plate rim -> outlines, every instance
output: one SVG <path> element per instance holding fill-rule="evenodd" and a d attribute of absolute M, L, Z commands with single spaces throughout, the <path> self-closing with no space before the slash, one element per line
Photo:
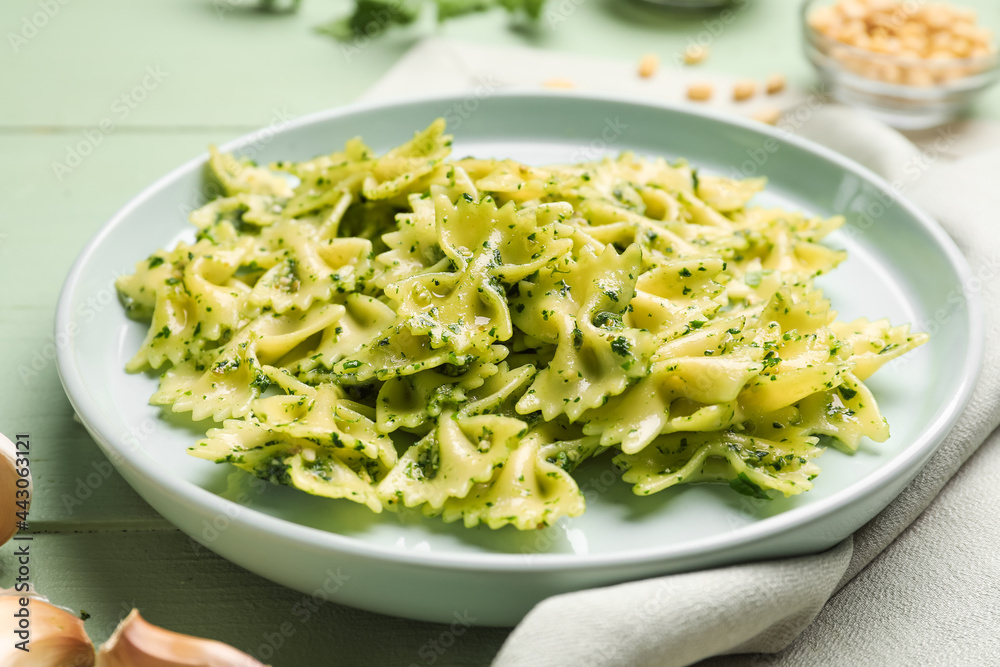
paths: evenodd
<path fill-rule="evenodd" d="M 812 504 L 754 522 L 724 534 L 699 538 L 680 545 L 658 545 L 616 554 L 534 553 L 530 559 L 515 553 L 455 553 L 394 548 L 286 520 L 221 497 L 185 479 L 162 474 L 151 461 L 106 436 L 117 431 L 90 396 L 90 392 L 75 363 L 77 336 L 71 336 L 69 344 L 57 348 L 57 368 L 62 387 L 76 414 L 116 468 L 126 465 L 162 490 L 201 511 L 226 512 L 232 522 L 244 529 L 264 531 L 297 544 L 407 566 L 495 573 L 532 573 L 577 571 L 635 566 L 682 559 L 748 546 L 815 523 L 876 494 L 887 483 L 921 460 L 920 467 L 933 455 L 966 408 L 977 382 L 985 347 L 985 325 L 981 294 L 965 289 L 973 275 L 966 258 L 938 222 L 903 195 L 897 193 L 885 179 L 859 163 L 816 142 L 764 124 L 719 112 L 618 94 L 510 89 L 493 93 L 490 98 L 537 100 L 560 99 L 619 104 L 699 118 L 743 129 L 785 143 L 829 161 L 884 192 L 929 234 L 950 264 L 963 289 L 969 321 L 965 362 L 960 370 L 958 388 L 934 422 L 895 457 L 863 479 Z M 204 152 L 166 173 L 135 195 L 98 229 L 76 257 L 60 289 L 55 318 L 55 332 L 64 331 L 75 323 L 73 309 L 75 287 L 93 255 L 109 235 L 131 215 L 132 211 L 176 180 L 205 164 L 209 153 Z M 445 105 L 466 100 L 468 92 L 423 95 L 388 101 L 359 102 L 306 114 L 277 128 L 264 127 L 219 145 L 220 151 L 227 152 L 254 145 L 264 137 L 360 114 L 433 103 Z"/>

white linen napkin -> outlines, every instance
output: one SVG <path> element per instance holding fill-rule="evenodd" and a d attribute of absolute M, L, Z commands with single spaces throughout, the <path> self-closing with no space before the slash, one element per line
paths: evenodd
<path fill-rule="evenodd" d="M 964 252 L 980 281 L 987 322 L 987 353 L 973 400 L 934 458 L 888 508 L 847 540 L 823 554 L 669 576 L 557 596 L 538 604 L 507 639 L 493 667 L 585 665 L 684 665 L 708 658 L 711 665 L 890 664 L 988 664 L 1000 654 L 1000 588 L 1000 521 L 994 511 L 1000 500 L 1000 384 L 1000 228 L 994 212 L 1000 210 L 1000 149 L 977 154 L 975 149 L 998 142 L 998 125 L 962 122 L 941 131 L 902 135 L 853 111 L 830 106 L 816 111 L 797 131 L 846 154 L 894 182 L 941 223 Z M 581 89 L 642 95 L 651 100 L 679 101 L 690 72 L 675 69 L 676 82 L 660 86 L 634 76 L 634 64 L 526 49 L 484 47 L 435 39 L 420 44 L 363 97 L 371 100 L 467 90 L 487 82 L 499 87 L 540 85 L 550 77 L 569 78 Z M 791 90 L 769 102 L 787 110 L 806 99 L 808 92 Z M 696 75 L 724 86 L 731 78 L 701 70 Z M 719 100 L 714 108 L 725 111 L 733 104 Z M 734 110 L 744 116 L 753 108 L 738 105 Z"/>

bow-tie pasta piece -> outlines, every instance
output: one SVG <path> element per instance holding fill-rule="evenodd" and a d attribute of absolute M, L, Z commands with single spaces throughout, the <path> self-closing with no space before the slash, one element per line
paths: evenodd
<path fill-rule="evenodd" d="M 426 504 L 425 513 L 438 514 L 448 498 L 464 498 L 476 483 L 490 481 L 494 476 L 494 471 L 504 467 L 508 458 L 527 429 L 527 425 L 520 420 L 490 415 L 466 417 L 457 417 L 452 411 L 440 414 L 434 428 L 419 441 L 409 447 L 392 470 L 378 486 L 378 494 L 388 508 L 414 507 Z"/>
<path fill-rule="evenodd" d="M 242 250 L 217 248 L 204 240 L 191 246 L 183 244 L 170 253 L 157 253 L 137 265 L 137 273 L 117 278 L 116 285 L 119 296 L 130 316 L 151 319 L 150 327 L 140 349 L 128 363 L 127 370 L 134 372 L 160 368 L 168 363 L 177 364 L 195 355 L 208 345 L 245 323 L 244 312 L 249 288 L 235 276 L 241 265 Z"/>
<path fill-rule="evenodd" d="M 257 165 L 247 157 L 238 159 L 227 153 L 219 153 L 215 146 L 210 146 L 209 171 L 221 186 L 224 193 L 228 195 L 243 193 L 288 197 L 292 195 L 292 189 L 287 180 L 280 175 Z"/>
<path fill-rule="evenodd" d="M 169 406 L 174 413 L 191 412 L 192 419 L 197 421 L 210 417 L 217 421 L 247 415 L 251 401 L 258 397 L 270 383 L 266 366 L 276 363 L 300 344 L 340 319 L 345 313 L 344 306 L 320 304 L 303 313 L 291 311 L 283 315 L 261 318 L 247 325 L 224 346 L 208 352 L 198 358 L 188 360 L 168 370 L 161 376 L 159 389 L 150 400 L 155 405 Z"/>
<path fill-rule="evenodd" d="M 343 498 L 366 505 L 375 513 L 382 512 L 382 504 L 374 488 L 390 467 L 381 459 L 368 457 L 361 451 L 349 448 L 336 449 L 282 432 L 252 418 L 225 420 L 223 427 L 209 430 L 206 438 L 188 450 L 192 455 L 217 462 L 226 462 L 272 483 L 296 487 L 310 494 L 332 498 Z"/>
<path fill-rule="evenodd" d="M 585 506 L 584 496 L 572 476 L 557 465 L 547 460 L 542 450 L 543 444 L 540 439 L 529 436 L 520 441 L 494 479 L 476 484 L 466 496 L 449 498 L 444 504 L 440 514 L 446 522 L 462 520 L 465 526 L 470 528 L 482 523 L 494 529 L 510 525 L 522 530 L 535 529 L 550 525 L 560 518 L 578 516 L 583 513 Z"/>
<path fill-rule="evenodd" d="M 599 246 L 610 244 L 619 252 L 634 244 L 642 249 L 642 258 L 640 269 L 643 274 L 667 263 L 690 259 L 702 261 L 721 257 L 716 253 L 706 251 L 709 243 L 704 237 L 714 234 L 705 227 L 693 235 L 685 229 L 693 226 L 682 223 L 666 223 L 654 220 L 608 204 L 586 199 L 577 211 L 585 222 L 581 225 L 577 218 L 579 232 L 591 239 Z M 602 221 L 602 210 L 608 214 Z"/>
<path fill-rule="evenodd" d="M 458 412 L 459 416 L 468 416 L 490 414 L 495 414 L 507 417 L 518 417 L 515 406 L 517 401 L 526 390 L 536 371 L 535 365 L 527 364 L 519 365 L 512 367 L 505 361 L 497 364 L 497 372 L 486 379 L 483 384 L 465 393 L 465 400 Z"/>
<path fill-rule="evenodd" d="M 646 374 L 655 343 L 652 335 L 647 331 L 626 326 L 622 319 L 634 295 L 642 250 L 633 245 L 620 255 L 608 245 L 598 257 L 587 247 L 575 261 L 558 262 L 534 283 L 526 281 L 520 285 L 518 297 L 514 299 L 515 321 L 520 329 L 540 340 L 557 343 L 554 359 L 536 377 L 531 387 L 517 404 L 517 411 L 523 415 L 539 410 L 547 421 L 565 413 L 573 421 L 585 411 L 600 406 L 612 396 L 622 393 L 631 381 Z"/>
<path fill-rule="evenodd" d="M 669 262 L 641 274 L 636 285 L 636 294 L 630 305 L 631 309 L 626 316 L 626 322 L 634 327 L 648 330 L 662 341 L 667 341 L 703 325 L 725 304 L 724 286 L 714 280 L 725 269 L 725 262 L 717 258 L 696 260 L 692 259 Z"/>
<path fill-rule="evenodd" d="M 807 279 L 830 272 L 847 257 L 846 252 L 821 245 L 818 241 L 845 223 L 841 216 L 827 219 L 810 218 L 776 209 L 753 209 L 738 217 L 737 223 L 743 236 L 749 241 L 749 247 L 741 252 L 741 261 L 758 259 L 763 269 L 789 274 L 788 280 Z"/>
<path fill-rule="evenodd" d="M 426 188 L 418 186 L 417 182 L 421 177 L 431 173 L 436 165 L 447 157 L 451 150 L 452 136 L 445 134 L 445 121 L 439 118 L 424 130 L 416 133 L 410 141 L 388 152 L 377 160 L 363 183 L 362 194 L 369 200 L 387 199 L 401 195 L 406 195 L 409 188 L 418 187 L 420 191 Z"/>
<path fill-rule="evenodd" d="M 311 225 L 294 220 L 283 222 L 267 230 L 267 235 L 280 238 L 281 259 L 258 279 L 249 296 L 250 305 L 263 309 L 270 309 L 281 314 L 293 308 L 306 311 L 315 301 L 343 300 L 344 296 L 359 290 L 359 286 L 369 274 L 373 247 L 368 240 L 357 238 L 335 239 L 319 242 Z"/>
<path fill-rule="evenodd" d="M 854 376 L 864 381 L 884 365 L 923 344 L 929 340 L 929 335 L 922 333 L 910 333 L 909 325 L 892 327 L 888 320 L 870 321 L 863 318 L 849 323 L 839 322 L 832 323 L 831 327 L 844 346 L 850 350 L 849 360 L 854 366 Z"/>
<path fill-rule="evenodd" d="M 381 238 L 389 249 L 377 256 L 377 265 L 380 270 L 373 282 L 382 289 L 391 284 L 416 274 L 431 271 L 444 271 L 450 266 L 438 241 L 434 200 L 430 196 L 410 195 L 409 205 L 413 212 L 399 213 L 396 217 L 397 229 L 386 234 Z"/>
<path fill-rule="evenodd" d="M 718 321 L 699 328 L 659 349 L 649 374 L 620 395 L 609 400 L 607 404 L 585 414 L 584 433 L 599 435 L 603 446 L 619 445 L 624 452 L 629 454 L 644 450 L 658 435 L 682 431 L 719 431 L 739 422 L 744 416 L 738 400 L 747 383 L 761 371 L 764 349 L 747 345 L 753 333 L 741 327 L 741 319 Z"/>
<path fill-rule="evenodd" d="M 763 178 L 751 178 L 738 180 L 717 176 L 699 174 L 695 189 L 698 197 L 708 206 L 722 213 L 728 213 L 744 209 L 753 197 L 764 190 L 767 180 Z"/>
<path fill-rule="evenodd" d="M 391 439 L 379 430 L 374 422 L 375 414 L 371 408 L 348 398 L 343 390 L 332 384 L 323 384 L 313 388 L 281 373 L 272 374 L 275 384 L 288 393 L 253 400 L 251 407 L 253 416 L 277 432 L 309 440 L 334 449 L 349 449 L 359 452 L 372 459 L 380 459 L 387 469 L 394 465 L 398 457 Z"/>
<path fill-rule="evenodd" d="M 455 206 L 442 193 L 434 197 L 438 235 L 442 249 L 459 271 L 423 273 L 386 286 L 385 293 L 396 305 L 399 326 L 405 326 L 413 335 L 429 337 L 431 347 L 449 349 L 460 355 L 471 349 L 483 350 L 494 342 L 510 339 L 512 330 L 505 287 L 542 268 L 570 249 L 573 241 L 557 238 L 553 223 L 570 212 L 565 206 L 541 206 L 518 213 L 510 203 L 499 210 L 490 199 L 478 203 L 465 196 Z"/>
<path fill-rule="evenodd" d="M 501 203 L 513 202 L 520 206 L 537 203 L 545 196 L 547 191 L 552 184 L 551 178 L 552 174 L 547 170 L 522 164 L 511 160 L 501 161 L 461 161 L 460 164 L 470 170 L 470 175 L 476 179 L 475 184 L 482 194 L 488 194 Z"/>
<path fill-rule="evenodd" d="M 389 433 L 399 428 L 417 429 L 441 415 L 442 411 L 449 408 L 453 409 L 467 400 L 471 391 L 482 386 L 486 380 L 498 372 L 498 366 L 493 363 L 474 362 L 463 372 L 451 375 L 441 372 L 441 368 L 423 371 L 411 375 L 399 376 L 387 380 L 379 391 L 376 408 L 378 427 L 383 433 Z"/>
<path fill-rule="evenodd" d="M 359 351 L 373 340 L 379 340 L 379 334 L 393 323 L 396 317 L 395 312 L 388 306 L 375 298 L 357 293 L 351 293 L 345 298 L 343 303 L 344 311 L 343 315 L 323 330 L 318 344 L 305 350 L 301 359 L 289 365 L 289 369 L 298 376 L 311 383 L 335 381 L 336 377 L 331 370 L 335 363 Z"/>
<path fill-rule="evenodd" d="M 823 451 L 816 446 L 818 439 L 797 433 L 787 435 L 783 433 L 751 435 L 729 431 L 708 433 L 678 433 L 662 436 L 637 454 L 620 454 L 613 460 L 623 472 L 623 480 L 634 485 L 632 490 L 638 495 L 649 495 L 676 485 L 703 482 L 727 482 L 741 493 L 767 499 L 767 490 L 777 490 L 787 497 L 812 489 L 812 480 L 819 472 L 819 468 L 812 460 Z M 772 438 L 780 434 L 781 440 Z"/>
<path fill-rule="evenodd" d="M 834 444 L 848 451 L 856 451 L 863 436 L 877 442 L 884 442 L 889 436 L 889 425 L 879 411 L 874 397 L 869 389 L 852 373 L 847 373 L 836 389 L 817 393 L 807 397 L 797 404 L 801 412 L 802 423 L 808 425 L 810 434 L 828 436 L 836 439 Z"/>
<path fill-rule="evenodd" d="M 759 315 L 758 325 L 775 335 L 760 344 L 766 351 L 763 358 L 761 373 L 750 381 L 739 399 L 744 410 L 758 414 L 775 410 L 792 404 L 811 394 L 837 387 L 851 369 L 851 365 L 838 354 L 841 346 L 830 327 L 835 315 L 819 291 L 799 285 L 777 291 Z"/>
<path fill-rule="evenodd" d="M 217 199 L 191 212 L 188 220 L 207 236 L 213 236 L 212 231 L 225 222 L 235 228 L 239 228 L 248 233 L 254 227 L 262 228 L 282 220 L 282 214 L 286 199 L 269 195 L 241 193 L 237 195 Z"/>

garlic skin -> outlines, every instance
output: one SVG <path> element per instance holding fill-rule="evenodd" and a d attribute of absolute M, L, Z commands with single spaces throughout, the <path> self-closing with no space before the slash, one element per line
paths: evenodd
<path fill-rule="evenodd" d="M 0 642 L 0 665 L 7 667 L 92 667 L 96 664 L 94 648 L 84 629 L 83 621 L 75 615 L 29 593 L 13 594 L 8 590 L 0 598 L 0 618 L 7 629 L 3 631 L 4 641 Z M 22 630 L 19 626 L 20 619 L 14 615 L 27 608 L 30 635 L 29 652 L 18 649 L 15 644 L 23 640 L 16 633 Z M 28 607 L 20 605 L 21 598 L 28 598 Z"/>
<path fill-rule="evenodd" d="M 7 543 L 18 531 L 17 525 L 18 519 L 15 513 L 23 510 L 14 503 L 19 500 L 26 500 L 30 508 L 32 489 L 32 483 L 30 472 L 26 478 L 28 484 L 26 488 L 20 490 L 27 492 L 27 497 L 17 498 L 17 481 L 19 477 L 15 463 L 18 454 L 14 443 L 0 433 L 0 506 L 5 509 L 0 515 L 0 545 Z"/>
<path fill-rule="evenodd" d="M 267 667 L 252 657 L 226 644 L 216 641 L 175 633 L 151 624 L 144 620 L 137 610 L 133 609 L 101 648 L 97 656 L 97 667 Z"/>

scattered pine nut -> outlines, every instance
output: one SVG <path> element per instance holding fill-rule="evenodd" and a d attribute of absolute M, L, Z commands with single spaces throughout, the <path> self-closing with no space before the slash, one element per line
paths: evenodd
<path fill-rule="evenodd" d="M 786 86 L 786 80 L 785 76 L 779 73 L 775 73 L 768 77 L 765 84 L 766 92 L 769 95 L 777 94 L 783 91 Z"/>
<path fill-rule="evenodd" d="M 692 65 L 698 64 L 706 60 L 709 54 L 709 48 L 698 44 L 690 44 L 685 50 L 683 56 L 685 64 Z"/>
<path fill-rule="evenodd" d="M 733 99 L 736 101 L 744 101 L 754 96 L 756 92 L 756 82 L 749 79 L 738 80 L 734 85 L 733 90 Z"/>
<path fill-rule="evenodd" d="M 714 88 L 712 84 L 707 82 L 698 82 L 689 85 L 687 89 L 687 97 L 693 101 L 706 101 L 710 99 L 714 92 Z"/>
<path fill-rule="evenodd" d="M 659 57 L 653 53 L 648 53 L 641 58 L 638 68 L 638 73 L 641 78 L 649 78 L 653 76 L 658 69 L 660 64 Z"/>
<path fill-rule="evenodd" d="M 576 85 L 572 80 L 565 78 L 560 78 L 556 77 L 548 80 L 543 83 L 543 86 L 548 88 L 563 89 L 572 89 L 576 87 Z"/>
<path fill-rule="evenodd" d="M 751 119 L 770 125 L 776 125 L 779 121 L 781 119 L 782 113 L 780 109 L 776 107 L 764 107 L 750 115 Z"/>

